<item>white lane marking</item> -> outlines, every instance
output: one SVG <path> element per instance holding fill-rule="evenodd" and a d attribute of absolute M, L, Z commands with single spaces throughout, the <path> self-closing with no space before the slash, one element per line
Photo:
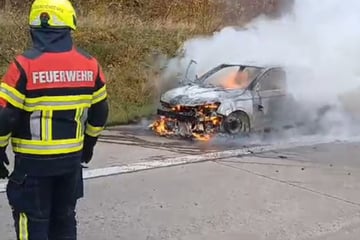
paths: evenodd
<path fill-rule="evenodd" d="M 340 139 L 334 140 L 333 138 L 320 140 L 315 137 L 311 138 L 307 138 L 302 141 L 297 141 L 282 143 L 280 142 L 275 144 L 251 147 L 247 147 L 236 150 L 229 150 L 218 152 L 195 155 L 189 155 L 180 157 L 164 159 L 165 160 L 158 160 L 143 162 L 134 163 L 121 166 L 117 166 L 95 169 L 84 170 L 84 178 L 85 180 L 89 179 L 136 172 L 159 168 L 204 162 L 244 155 L 251 155 L 251 154 L 277 150 L 286 149 L 297 147 L 303 147 L 329 143 L 338 141 L 345 142 L 355 142 L 360 141 L 360 138 L 344 139 Z M 4 193 L 6 190 L 6 182 L 0 182 L 0 193 Z"/>

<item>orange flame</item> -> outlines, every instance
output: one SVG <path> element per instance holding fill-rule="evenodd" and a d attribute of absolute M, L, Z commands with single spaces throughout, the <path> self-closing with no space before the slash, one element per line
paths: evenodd
<path fill-rule="evenodd" d="M 198 117 L 199 120 L 195 123 L 191 123 L 190 133 L 189 134 L 197 140 L 202 141 L 209 141 L 212 137 L 213 133 L 215 133 L 217 128 L 221 125 L 221 118 L 217 116 L 210 116 L 206 115 L 207 112 L 216 110 L 219 106 L 216 104 L 208 104 L 200 107 L 197 111 L 199 116 Z M 175 135 L 174 129 L 168 129 L 169 122 L 173 124 L 179 123 L 178 120 L 162 116 L 158 119 L 150 126 L 155 133 L 161 136 L 171 136 Z M 175 112 L 179 112 L 187 108 L 186 107 L 178 105 L 170 109 Z"/>
<path fill-rule="evenodd" d="M 234 72 L 230 74 L 225 78 L 221 81 L 221 85 L 225 88 L 230 89 L 242 89 L 247 87 L 249 83 L 249 76 L 248 72 Z"/>
<path fill-rule="evenodd" d="M 195 133 L 192 133 L 193 137 L 196 137 L 194 138 L 200 141 L 209 141 L 211 138 L 212 137 L 208 134 L 203 135 Z"/>
<path fill-rule="evenodd" d="M 167 135 L 170 133 L 166 128 L 166 124 L 167 118 L 163 117 L 159 117 L 161 118 L 157 120 L 152 124 L 152 129 L 157 133 L 162 136 Z"/>

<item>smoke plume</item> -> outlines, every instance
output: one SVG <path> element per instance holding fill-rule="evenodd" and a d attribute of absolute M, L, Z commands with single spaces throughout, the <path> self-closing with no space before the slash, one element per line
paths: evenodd
<path fill-rule="evenodd" d="M 202 36 L 188 40 L 184 43 L 181 56 L 169 60 L 163 78 L 172 79 L 176 76 L 183 77 L 190 61 L 195 60 L 197 64 L 193 65 L 190 72 L 192 76 L 196 74 L 200 75 L 216 65 L 223 63 L 246 63 L 266 65 L 282 65 L 288 72 L 288 82 L 289 92 L 311 112 L 311 108 L 319 107 L 329 104 L 339 105 L 345 103 L 346 109 L 357 110 L 356 100 L 360 99 L 360 95 L 355 91 L 360 85 L 360 30 L 359 26 L 360 20 L 360 1 L 356 0 L 295 0 L 291 11 L 276 19 L 263 16 L 258 17 L 241 29 L 234 27 L 226 27 L 210 36 Z M 324 120 L 324 124 L 347 124 L 341 111 L 333 112 Z"/>

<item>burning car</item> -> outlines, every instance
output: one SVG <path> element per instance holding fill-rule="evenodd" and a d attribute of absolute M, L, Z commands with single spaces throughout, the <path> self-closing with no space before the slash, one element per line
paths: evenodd
<path fill-rule="evenodd" d="M 286 76 L 285 70 L 280 66 L 255 66 L 243 64 L 220 64 L 199 77 L 195 77 L 192 81 L 170 90 L 162 94 L 160 100 L 160 105 L 156 112 L 158 117 L 150 127 L 154 132 L 162 136 L 178 136 L 194 138 L 200 140 L 209 140 L 214 134 L 223 133 L 234 135 L 241 135 L 248 134 L 255 131 L 262 131 L 273 128 L 281 127 L 285 127 L 291 124 L 286 121 L 287 117 L 293 113 L 289 112 L 294 109 L 291 105 L 293 98 L 287 91 Z"/>

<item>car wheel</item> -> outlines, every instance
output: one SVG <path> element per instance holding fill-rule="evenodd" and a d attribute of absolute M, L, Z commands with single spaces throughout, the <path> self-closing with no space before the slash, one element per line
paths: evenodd
<path fill-rule="evenodd" d="M 223 123 L 223 127 L 226 132 L 232 135 L 247 135 L 250 131 L 250 121 L 248 116 L 245 112 L 239 111 L 231 113 L 229 116 L 228 115 L 225 119 Z"/>

